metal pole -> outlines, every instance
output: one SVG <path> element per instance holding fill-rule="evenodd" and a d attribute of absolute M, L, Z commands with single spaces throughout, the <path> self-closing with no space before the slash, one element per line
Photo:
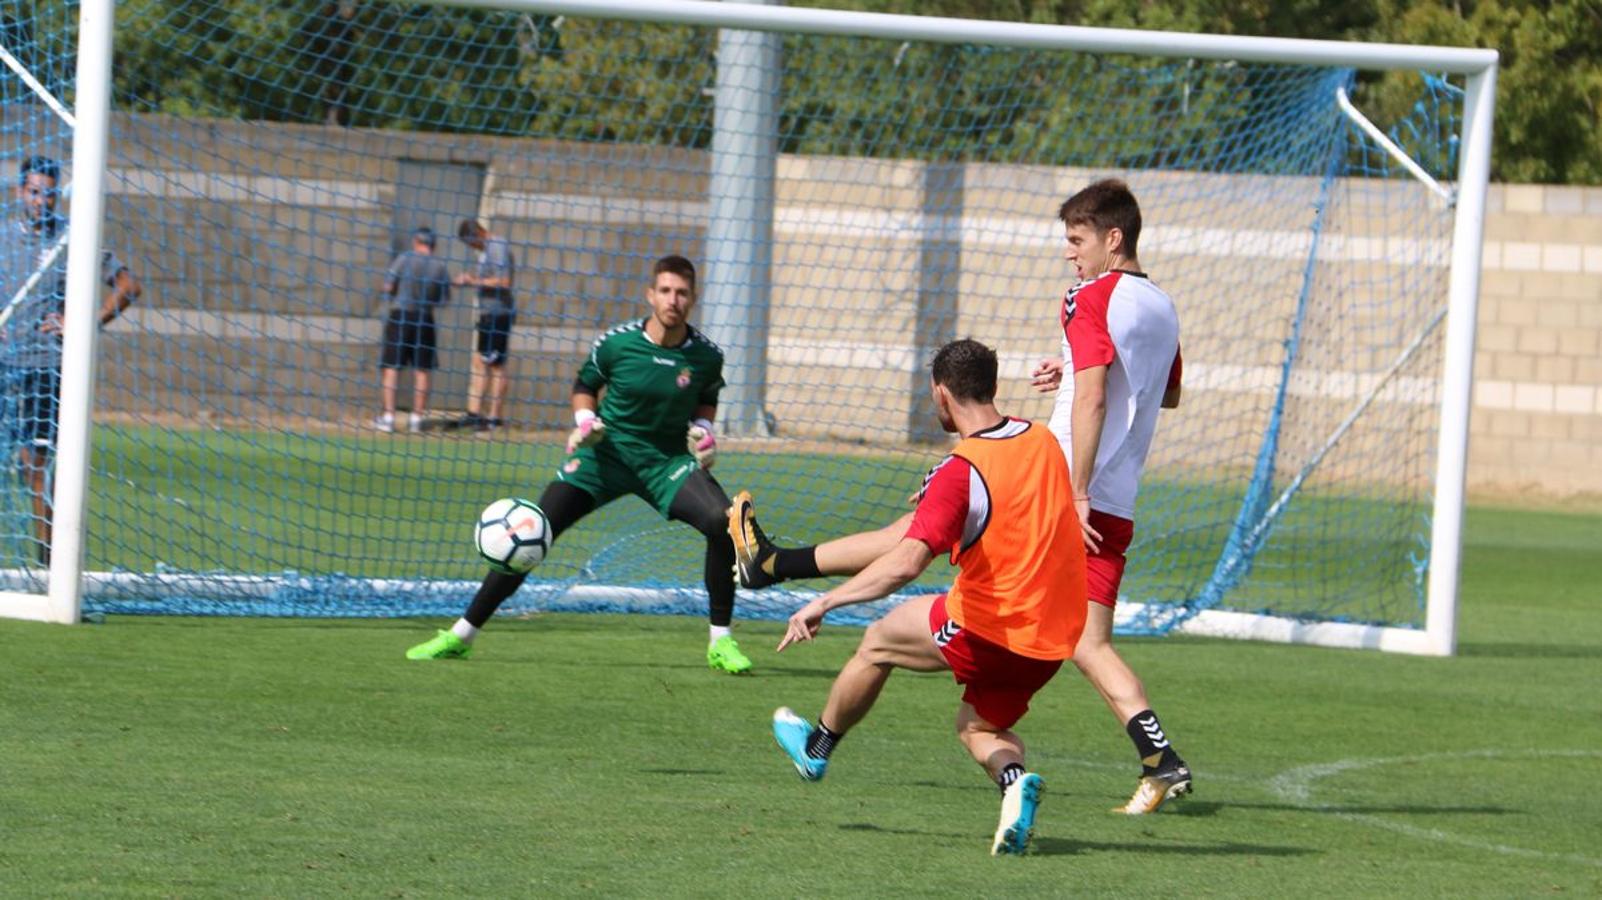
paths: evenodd
<path fill-rule="evenodd" d="M 58 434 L 53 505 L 53 526 L 48 595 L 49 620 L 64 623 L 77 623 L 81 609 L 85 512 L 89 466 L 89 432 L 97 338 L 102 233 L 109 126 L 114 0 L 81 0 L 76 82 L 76 126 L 73 142 L 72 168 L 75 191 L 69 235 Z"/>
<path fill-rule="evenodd" d="M 1463 155 L 1461 159 L 1449 281 L 1449 307 L 1445 344 L 1425 629 L 1432 653 L 1445 656 L 1455 652 L 1457 597 L 1470 418 L 1485 202 L 1489 178 L 1497 68 L 1494 64 L 1482 73 L 1468 77 L 1466 86 Z"/>
<path fill-rule="evenodd" d="M 719 32 L 709 196 L 710 219 L 707 231 L 702 320 L 706 332 L 724 349 L 726 387 L 720 396 L 719 427 L 724 433 L 765 436 L 770 432 L 765 406 L 766 368 L 771 290 L 772 241 L 777 153 L 779 74 L 781 37 L 775 33 L 724 29 Z M 736 0 L 770 5 L 778 0 Z"/>

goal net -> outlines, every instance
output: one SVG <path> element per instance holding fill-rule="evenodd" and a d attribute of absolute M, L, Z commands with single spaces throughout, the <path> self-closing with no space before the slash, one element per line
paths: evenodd
<path fill-rule="evenodd" d="M 1178 304 L 1185 361 L 1183 406 L 1163 413 L 1144 481 L 1119 615 L 1122 630 L 1157 634 L 1223 613 L 1417 630 L 1425 626 L 1452 271 L 1468 64 L 1348 67 L 1264 52 L 1157 55 L 1134 46 L 1087 50 L 1087 30 L 967 27 L 959 41 L 920 20 L 694 2 L 656 3 L 645 21 L 574 14 L 575 3 L 473 8 L 359 0 L 125 0 L 117 7 L 103 245 L 143 286 L 137 302 L 99 334 L 83 560 L 86 610 L 123 613 L 380 616 L 459 614 L 483 571 L 470 542 L 476 511 L 498 496 L 536 497 L 561 464 L 573 375 L 599 332 L 642 315 L 652 260 L 674 252 L 696 261 L 703 277 L 695 321 L 726 353 L 718 478 L 730 490 L 751 489 L 764 527 L 783 542 L 810 543 L 891 521 L 947 446 L 926 399 L 927 358 L 946 340 L 971 336 L 999 349 L 1003 410 L 1044 421 L 1052 399 L 1029 390 L 1028 369 L 1058 352 L 1060 299 L 1072 280 L 1054 211 L 1065 197 L 1100 176 L 1126 178 L 1143 206 L 1142 264 Z M 484 431 L 470 417 L 479 292 L 459 287 L 435 314 L 438 360 L 424 408 L 413 408 L 412 371 L 400 371 L 395 433 L 378 432 L 385 268 L 427 226 L 450 273 L 477 272 L 476 252 L 456 238 L 465 219 L 506 240 L 516 262 L 504 425 Z M 626 496 L 573 527 L 507 608 L 704 612 L 701 537 Z M 61 212 L 71 212 L 76 5 L 6 0 L 0 37 L 11 59 L 2 82 L 9 174 L 35 155 L 61 160 Z M 0 565 L 10 592 L 48 590 L 34 482 L 7 478 Z M 8 459 L 22 459 L 48 428 L 22 386 L 24 321 L 13 316 L 6 330 Z M 7 228 L 5 302 L 48 266 L 20 204 Z M 737 617 L 785 617 L 798 602 L 789 587 L 739 594 Z M 908 590 L 936 590 L 951 574 L 939 566 Z"/>

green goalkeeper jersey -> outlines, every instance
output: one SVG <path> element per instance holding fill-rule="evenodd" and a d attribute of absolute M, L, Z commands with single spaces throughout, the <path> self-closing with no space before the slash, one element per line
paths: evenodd
<path fill-rule="evenodd" d="M 722 386 L 723 351 L 692 326 L 683 342 L 673 347 L 658 346 L 644 332 L 644 319 L 616 326 L 598 336 L 578 376 L 580 382 L 597 391 L 606 388 L 597 413 L 606 426 L 608 440 L 636 441 L 651 445 L 666 455 L 684 454 L 686 429 L 695 410 L 702 405 L 715 405 Z"/>

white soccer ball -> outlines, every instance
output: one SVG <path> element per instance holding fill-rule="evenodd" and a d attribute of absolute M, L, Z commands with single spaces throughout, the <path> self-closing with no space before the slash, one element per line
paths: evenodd
<path fill-rule="evenodd" d="M 494 570 L 510 574 L 528 573 L 543 560 L 551 544 L 551 528 L 545 513 L 531 501 L 515 498 L 503 498 L 492 503 L 481 513 L 475 527 L 475 547 Z"/>

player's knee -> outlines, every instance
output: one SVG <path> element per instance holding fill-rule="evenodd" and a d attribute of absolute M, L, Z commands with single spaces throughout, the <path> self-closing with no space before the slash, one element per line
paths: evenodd
<path fill-rule="evenodd" d="M 872 665 L 883 664 L 887 649 L 885 645 L 885 631 L 882 621 L 877 621 L 872 623 L 866 628 L 862 639 L 858 646 L 855 654 L 859 661 Z"/>
<path fill-rule="evenodd" d="M 721 547 L 726 545 L 732 553 L 733 546 L 728 532 L 728 521 L 725 516 L 713 514 L 705 510 L 698 510 L 688 523 L 707 539 L 709 547 Z"/>

